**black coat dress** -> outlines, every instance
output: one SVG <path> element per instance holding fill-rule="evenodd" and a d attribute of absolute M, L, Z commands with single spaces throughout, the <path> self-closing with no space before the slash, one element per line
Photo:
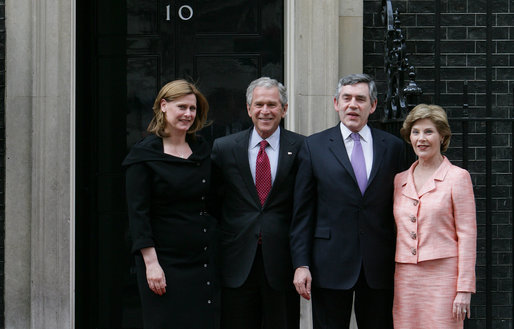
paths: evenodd
<path fill-rule="evenodd" d="M 128 211 L 131 235 L 133 243 L 132 249 L 135 254 L 139 289 L 142 303 L 144 324 L 146 328 L 159 328 L 202 329 L 219 328 L 219 288 L 215 261 L 216 243 L 216 221 L 205 211 L 210 181 L 210 146 L 199 137 L 195 140 L 187 139 L 193 153 L 187 160 L 163 153 L 163 139 L 153 135 L 147 137 L 134 146 L 123 162 L 126 169 L 126 184 Z M 139 250 L 147 247 L 155 247 L 158 259 L 166 278 L 166 293 L 160 296 L 152 292 L 148 286 L 145 265 Z"/>

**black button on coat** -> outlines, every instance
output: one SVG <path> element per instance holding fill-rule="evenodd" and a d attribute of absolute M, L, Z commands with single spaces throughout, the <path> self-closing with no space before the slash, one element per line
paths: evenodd
<path fill-rule="evenodd" d="M 123 163 L 126 168 L 126 184 L 128 211 L 133 251 L 135 255 L 139 289 L 142 303 L 145 328 L 185 328 L 196 329 L 219 328 L 219 288 L 215 260 L 217 232 L 215 219 L 205 212 L 210 180 L 210 146 L 200 137 L 187 139 L 193 153 L 187 160 L 164 153 L 162 139 L 152 134 L 133 146 Z M 146 279 L 145 265 L 139 250 L 148 247 L 155 247 L 159 262 L 165 273 L 167 286 L 164 296 L 155 295 L 149 288 Z"/>

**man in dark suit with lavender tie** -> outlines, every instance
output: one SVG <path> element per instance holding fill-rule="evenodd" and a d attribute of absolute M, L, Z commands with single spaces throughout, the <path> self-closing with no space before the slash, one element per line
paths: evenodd
<path fill-rule="evenodd" d="M 374 129 L 367 125 L 369 115 L 375 111 L 377 104 L 377 93 L 375 83 L 367 74 L 353 74 L 342 78 L 339 82 L 334 100 L 334 108 L 338 113 L 341 122 L 336 126 L 306 138 L 299 154 L 299 165 L 295 188 L 293 221 L 291 228 L 291 248 L 295 274 L 294 283 L 299 294 L 309 300 L 312 294 L 314 329 L 337 329 L 349 327 L 354 292 L 355 296 L 355 313 L 359 329 L 392 328 L 392 311 L 395 240 L 395 224 L 393 216 L 393 183 L 395 174 L 404 170 L 404 144 L 400 139 L 380 130 Z"/>
<path fill-rule="evenodd" d="M 292 283 L 294 271 L 290 255 L 289 232 L 292 215 L 294 181 L 298 164 L 297 155 L 304 138 L 279 126 L 288 109 L 286 88 L 276 80 L 264 77 L 251 82 L 247 90 L 247 110 L 254 126 L 247 130 L 215 140 L 212 153 L 212 184 L 216 194 L 220 232 L 220 264 L 222 283 L 222 307 L 221 328 L 226 329 L 299 329 L 299 298 Z"/>

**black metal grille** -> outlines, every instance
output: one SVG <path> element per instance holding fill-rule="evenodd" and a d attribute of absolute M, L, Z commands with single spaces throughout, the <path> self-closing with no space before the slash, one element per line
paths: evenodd
<path fill-rule="evenodd" d="M 509 74 L 513 69 L 513 63 L 499 65 L 498 60 L 502 58 L 498 45 L 502 42 L 494 39 L 492 34 L 501 31 L 501 16 L 497 11 L 505 10 L 512 14 L 514 8 L 505 9 L 489 0 L 464 1 L 466 6 L 457 9 L 460 3 L 434 0 L 430 7 L 430 1 L 424 2 L 425 8 L 418 8 L 422 2 L 410 1 L 398 1 L 399 7 L 408 12 L 405 16 L 414 32 L 423 29 L 433 31 L 433 39 L 426 36 L 417 37 L 423 41 L 411 47 L 414 51 L 412 63 L 418 63 L 422 68 L 415 71 L 422 87 L 427 89 L 423 95 L 409 100 L 409 95 L 403 96 L 409 108 L 420 102 L 438 104 L 447 110 L 452 131 L 451 145 L 446 154 L 451 162 L 468 170 L 473 180 L 477 210 L 478 239 L 477 244 L 477 294 L 472 297 L 472 319 L 465 322 L 465 328 L 511 328 L 514 313 L 513 298 L 513 278 L 514 248 L 512 228 L 514 220 L 513 213 L 514 177 L 513 173 L 514 154 L 513 149 L 514 117 L 514 80 Z M 365 54 L 365 71 L 378 77 L 378 84 L 385 83 L 381 116 L 373 118 L 372 125 L 398 135 L 405 114 L 395 110 L 389 101 L 390 90 L 401 90 L 405 86 L 397 83 L 403 79 L 390 74 L 391 62 L 401 63 L 404 59 L 398 58 L 398 54 L 407 57 L 408 33 L 402 32 L 399 24 L 401 14 L 392 12 L 391 1 L 382 0 L 382 8 L 390 8 L 390 14 L 374 14 L 372 21 L 376 23 L 376 16 L 391 17 L 395 24 L 384 22 L 386 39 L 383 47 L 385 55 L 384 68 L 385 76 L 379 74 L 377 62 L 367 64 Z M 473 29 L 484 36 L 472 41 L 475 53 L 469 54 L 469 40 L 453 38 L 452 33 L 468 32 Z M 401 52 L 392 53 L 395 57 L 390 58 L 392 41 L 386 36 L 395 34 L 400 41 L 407 35 Z M 447 46 L 453 43 L 462 45 L 462 52 L 457 54 L 449 53 Z M 366 36 L 376 37 L 365 31 L 365 44 L 372 50 L 380 49 L 376 41 L 368 42 Z M 463 20 L 469 18 L 473 23 L 460 22 L 451 13 L 463 10 Z M 427 28 L 427 22 L 419 22 L 431 16 L 433 28 Z M 464 77 L 472 72 L 473 79 L 460 78 L 460 71 Z M 476 64 L 468 64 L 469 59 L 478 59 Z M 396 74 L 408 74 L 404 67 Z M 504 38 L 513 42 L 514 34 Z M 428 55 L 433 57 L 432 62 L 426 59 Z M 477 26 L 466 27 L 466 23 Z M 389 31 L 394 24 L 394 32 Z M 397 117 L 390 113 L 400 113 Z M 411 161 L 415 157 L 411 151 Z M 481 12 L 469 12 L 476 9 Z M 502 73 L 502 65 L 506 67 Z M 401 65 L 394 66 L 397 70 Z M 374 25 L 369 30 L 376 29 Z"/>

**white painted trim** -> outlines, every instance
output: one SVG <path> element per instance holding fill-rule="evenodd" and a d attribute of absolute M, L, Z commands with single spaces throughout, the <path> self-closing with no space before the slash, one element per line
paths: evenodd
<path fill-rule="evenodd" d="M 295 19 L 295 0 L 285 0 L 285 16 L 284 20 L 285 28 L 285 79 L 284 83 L 288 90 L 288 112 L 285 118 L 285 127 L 289 130 L 296 131 L 296 122 L 295 118 L 296 114 L 295 101 L 296 96 L 295 75 L 294 47 L 295 43 L 295 31 L 294 27 Z"/>
<path fill-rule="evenodd" d="M 30 289 L 31 273 L 30 261 L 31 241 L 31 172 L 32 168 L 31 145 L 32 118 L 31 113 L 33 100 L 32 93 L 33 64 L 32 59 L 32 38 L 34 7 L 29 0 L 5 1 L 6 42 L 5 61 L 5 124 L 6 136 L 5 181 L 5 236 L 4 291 L 4 316 L 6 328 L 30 328 L 31 293 Z"/>
<path fill-rule="evenodd" d="M 76 295 L 75 274 L 75 241 L 75 222 L 76 188 L 75 184 L 76 178 L 76 0 L 71 0 L 70 25 L 71 32 L 70 37 L 71 48 L 70 51 L 70 179 L 70 263 L 70 327 L 75 329 L 75 299 Z"/>

